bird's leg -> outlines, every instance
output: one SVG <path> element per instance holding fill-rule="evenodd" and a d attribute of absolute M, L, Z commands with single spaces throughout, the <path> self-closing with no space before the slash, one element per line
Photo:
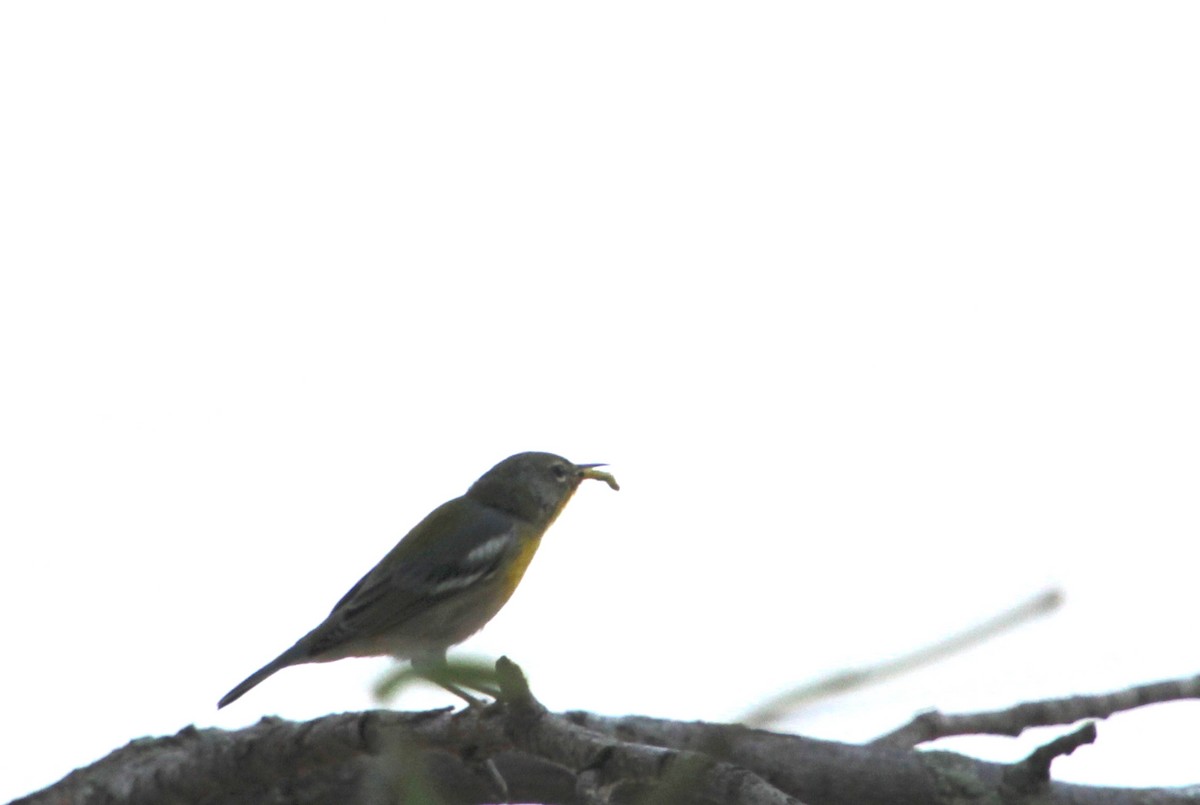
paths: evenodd
<path fill-rule="evenodd" d="M 456 669 L 449 664 L 444 653 L 436 655 L 426 655 L 412 660 L 413 669 L 421 676 L 464 700 L 471 707 L 484 706 L 486 702 L 468 693 L 467 689 L 498 699 L 500 694 L 498 688 L 485 682 L 471 679 L 464 674 L 456 673 Z"/>
<path fill-rule="evenodd" d="M 485 702 L 453 684 L 439 679 L 430 678 L 430 680 L 439 686 L 464 700 L 469 707 L 481 707 L 485 706 Z"/>
<path fill-rule="evenodd" d="M 498 686 L 489 683 L 476 680 L 465 680 L 458 680 L 463 687 L 484 695 L 496 700 L 500 699 L 501 693 Z"/>

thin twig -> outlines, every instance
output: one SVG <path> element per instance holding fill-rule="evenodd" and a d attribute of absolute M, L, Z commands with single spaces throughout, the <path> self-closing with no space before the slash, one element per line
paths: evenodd
<path fill-rule="evenodd" d="M 902 656 L 870 666 L 838 672 L 785 692 L 760 704 L 739 720 L 750 726 L 765 727 L 809 704 L 906 673 L 972 647 L 1037 617 L 1046 615 L 1057 609 L 1063 601 L 1063 594 L 1058 588 L 1050 588 L 998 615 L 955 635 Z"/>
<path fill-rule="evenodd" d="M 937 711 L 927 711 L 916 716 L 911 722 L 873 741 L 872 746 L 911 747 L 940 738 L 961 735 L 981 734 L 1018 736 L 1025 728 L 1070 724 L 1083 719 L 1102 719 L 1116 713 L 1158 703 L 1200 698 L 1200 676 L 1157 682 L 1102 694 L 1067 697 L 1028 702 L 1003 710 L 963 714 L 943 714 Z"/>
<path fill-rule="evenodd" d="M 1024 760 L 1007 768 L 1003 776 L 1004 787 L 1016 793 L 1029 796 L 1050 783 L 1050 765 L 1055 758 L 1071 754 L 1079 746 L 1092 743 L 1096 740 L 1097 734 L 1095 723 L 1090 721 L 1073 732 L 1059 737 L 1036 749 Z"/>

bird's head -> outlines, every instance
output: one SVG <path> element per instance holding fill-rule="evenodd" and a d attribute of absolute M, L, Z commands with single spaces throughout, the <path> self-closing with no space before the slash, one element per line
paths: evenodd
<path fill-rule="evenodd" d="M 467 496 L 481 503 L 508 512 L 529 522 L 548 525 L 554 520 L 583 480 L 592 479 L 603 481 L 615 490 L 620 488 L 612 474 L 598 470 L 604 464 L 575 464 L 560 456 L 541 452 L 527 452 L 510 456 L 496 465 L 476 481 L 468 491 Z"/>

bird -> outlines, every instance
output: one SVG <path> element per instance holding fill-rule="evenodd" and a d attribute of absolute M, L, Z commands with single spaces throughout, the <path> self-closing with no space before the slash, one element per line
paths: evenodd
<path fill-rule="evenodd" d="M 544 535 L 584 479 L 601 480 L 616 491 L 620 488 L 612 474 L 598 470 L 606 464 L 575 464 L 556 454 L 524 451 L 501 461 L 476 480 L 463 495 L 438 506 L 414 527 L 334 605 L 327 618 L 291 646 L 229 691 L 217 704 L 220 710 L 277 672 L 293 665 L 327 662 L 350 657 L 385 656 L 411 660 L 414 670 L 474 705 L 480 700 L 437 675 L 447 667 L 446 650 L 477 632 L 497 614 L 518 586 Z M 486 685 L 472 685 L 473 689 L 495 695 Z"/>

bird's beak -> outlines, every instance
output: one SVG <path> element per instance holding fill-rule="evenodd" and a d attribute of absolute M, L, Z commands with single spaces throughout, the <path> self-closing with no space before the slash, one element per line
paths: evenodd
<path fill-rule="evenodd" d="M 619 490 L 619 486 L 615 478 L 611 474 L 595 469 L 607 465 L 603 463 L 596 463 L 592 464 L 587 464 L 577 465 L 582 472 L 581 477 L 585 479 L 591 479 L 603 481 L 614 490 Z"/>

